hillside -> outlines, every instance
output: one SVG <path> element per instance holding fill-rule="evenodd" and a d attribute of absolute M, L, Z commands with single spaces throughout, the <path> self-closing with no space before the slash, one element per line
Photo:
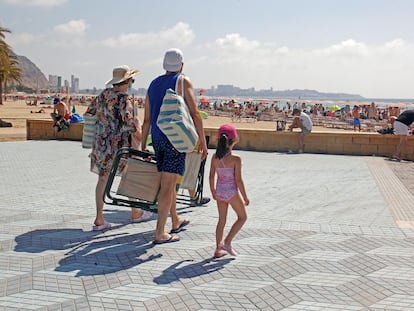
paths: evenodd
<path fill-rule="evenodd" d="M 27 57 L 23 56 L 17 55 L 20 67 L 22 71 L 22 85 L 29 88 L 34 89 L 32 90 L 44 89 L 48 88 L 48 81 L 45 76 L 37 66 L 31 61 Z"/>

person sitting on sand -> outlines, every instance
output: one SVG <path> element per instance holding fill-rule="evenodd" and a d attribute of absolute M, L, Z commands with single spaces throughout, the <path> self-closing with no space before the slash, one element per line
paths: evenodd
<path fill-rule="evenodd" d="M 45 113 L 45 111 L 43 108 L 38 111 L 29 111 L 32 113 Z"/>

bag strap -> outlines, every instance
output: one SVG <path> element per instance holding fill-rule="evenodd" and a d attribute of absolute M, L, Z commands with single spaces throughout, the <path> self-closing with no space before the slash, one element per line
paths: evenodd
<path fill-rule="evenodd" d="M 178 90 L 178 85 L 180 78 L 181 80 L 181 89 L 182 87 L 181 94 L 181 95 L 184 99 L 184 74 L 180 74 L 178 78 L 177 79 L 175 89 L 176 93 L 179 93 L 177 92 Z"/>

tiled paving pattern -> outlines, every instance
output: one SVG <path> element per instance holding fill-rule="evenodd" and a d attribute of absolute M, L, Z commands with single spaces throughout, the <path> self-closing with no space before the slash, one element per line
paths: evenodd
<path fill-rule="evenodd" d="M 239 257 L 212 258 L 217 211 L 214 202 L 202 207 L 179 206 L 180 213 L 192 220 L 187 230 L 180 233 L 181 242 L 155 246 L 151 243 L 156 218 L 141 224 L 129 224 L 129 208 L 108 206 L 104 214 L 114 227 L 106 232 L 91 232 L 91 223 L 94 217 L 94 191 L 96 176 L 88 172 L 88 150 L 82 149 L 79 142 L 39 141 L 0 143 L 0 310 L 282 310 L 286 311 L 309 310 L 414 310 L 414 230 L 410 223 L 414 221 L 414 163 L 407 162 L 395 163 L 376 157 L 358 157 L 309 154 L 293 155 L 236 151 L 243 157 L 245 183 L 251 200 L 248 210 L 248 221 L 234 242 Z M 229 212 L 228 224 L 234 220 L 234 212 Z M 208 184 L 204 189 L 209 196 Z"/>

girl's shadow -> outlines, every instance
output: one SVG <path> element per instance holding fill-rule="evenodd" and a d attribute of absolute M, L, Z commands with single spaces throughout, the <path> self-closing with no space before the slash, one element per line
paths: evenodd
<path fill-rule="evenodd" d="M 183 260 L 172 265 L 163 271 L 161 275 L 155 278 L 154 277 L 154 282 L 159 285 L 164 284 L 168 284 L 183 278 L 189 278 L 189 279 L 206 274 L 212 273 L 223 269 L 225 265 L 235 259 L 231 258 L 219 259 L 210 258 L 203 261 L 185 265 L 181 267 L 177 267 L 186 262 L 191 262 L 194 260 Z"/>

